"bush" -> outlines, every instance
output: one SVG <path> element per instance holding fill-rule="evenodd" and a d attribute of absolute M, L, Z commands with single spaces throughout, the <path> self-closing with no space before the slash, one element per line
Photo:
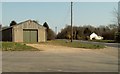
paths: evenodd
<path fill-rule="evenodd" d="M 56 35 L 52 29 L 48 29 L 47 36 L 47 40 L 52 40 L 56 38 Z"/>
<path fill-rule="evenodd" d="M 109 32 L 104 32 L 102 35 L 102 36 L 104 39 L 105 40 L 114 40 L 115 38 L 115 33 Z"/>
<path fill-rule="evenodd" d="M 52 40 L 56 38 L 56 35 L 52 29 L 50 29 L 46 21 L 43 25 L 45 27 L 46 27 L 47 39 L 48 40 Z"/>

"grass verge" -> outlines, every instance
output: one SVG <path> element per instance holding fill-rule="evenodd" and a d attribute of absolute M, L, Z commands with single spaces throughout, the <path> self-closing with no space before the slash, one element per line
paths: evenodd
<path fill-rule="evenodd" d="M 38 49 L 25 45 L 27 44 L 21 43 L 9 42 L 2 42 L 2 51 L 40 51 Z"/>
<path fill-rule="evenodd" d="M 64 40 L 50 40 L 52 41 L 48 41 L 47 44 L 58 45 L 72 47 L 76 48 L 80 48 L 93 49 L 98 49 L 105 48 L 105 46 L 104 45 L 90 44 L 78 42 L 74 41 L 72 42 L 68 42 Z"/>
<path fill-rule="evenodd" d="M 89 41 L 99 42 L 110 43 L 116 43 L 116 41 L 114 40 L 91 40 Z"/>

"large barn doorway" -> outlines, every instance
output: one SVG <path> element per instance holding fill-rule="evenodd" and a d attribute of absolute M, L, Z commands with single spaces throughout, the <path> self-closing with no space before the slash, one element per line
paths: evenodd
<path fill-rule="evenodd" d="M 23 42 L 38 42 L 38 31 L 37 30 L 29 29 L 24 29 L 23 32 Z"/>

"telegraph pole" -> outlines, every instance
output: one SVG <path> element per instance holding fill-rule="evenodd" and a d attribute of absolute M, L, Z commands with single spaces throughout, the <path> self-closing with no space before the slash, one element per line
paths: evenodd
<path fill-rule="evenodd" d="M 73 12 L 72 8 L 73 6 L 73 2 L 71 2 L 71 43 L 73 40 L 73 26 L 72 28 L 73 22 Z"/>

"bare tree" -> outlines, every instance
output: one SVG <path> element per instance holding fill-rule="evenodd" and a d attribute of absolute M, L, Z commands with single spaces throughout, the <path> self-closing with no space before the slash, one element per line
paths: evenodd
<path fill-rule="evenodd" d="M 119 9 L 120 5 L 120 1 L 118 4 L 118 9 L 114 8 L 113 13 L 113 14 L 115 18 L 115 24 L 117 24 L 119 33 L 120 31 L 120 7 Z"/>
<path fill-rule="evenodd" d="M 118 43 L 119 41 L 120 43 L 120 2 L 118 2 L 118 9 L 114 9 L 114 14 L 115 18 L 118 28 L 118 32 L 117 32 L 115 37 Z"/>
<path fill-rule="evenodd" d="M 120 32 L 120 2 L 118 2 L 118 10 L 117 14 L 118 16 L 117 15 L 118 23 L 118 32 Z"/>

